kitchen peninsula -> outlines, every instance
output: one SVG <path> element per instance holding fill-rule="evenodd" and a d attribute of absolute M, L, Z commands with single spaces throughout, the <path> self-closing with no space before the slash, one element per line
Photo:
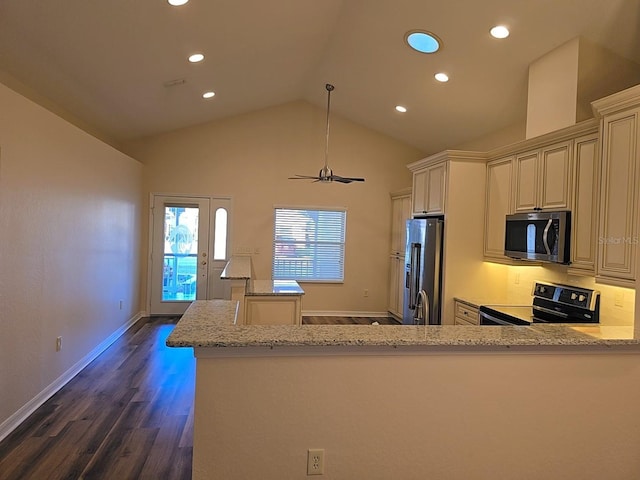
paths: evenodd
<path fill-rule="evenodd" d="M 269 324 L 302 325 L 302 297 L 304 291 L 295 280 L 260 280 L 254 279 L 251 257 L 245 256 L 234 256 L 228 262 L 221 275 L 221 279 L 231 281 L 231 300 L 237 303 L 237 310 L 234 323 L 252 325 Z"/>
<path fill-rule="evenodd" d="M 235 321 L 236 301 L 194 301 L 167 340 L 168 347 L 192 347 L 197 360 L 194 434 L 194 479 L 304 478 L 307 466 L 307 448 L 325 450 L 325 478 L 414 479 L 430 477 L 452 479 L 538 478 L 636 479 L 640 466 L 637 450 L 640 444 L 640 342 L 629 328 L 541 326 L 524 327 L 420 326 L 239 325 Z"/>

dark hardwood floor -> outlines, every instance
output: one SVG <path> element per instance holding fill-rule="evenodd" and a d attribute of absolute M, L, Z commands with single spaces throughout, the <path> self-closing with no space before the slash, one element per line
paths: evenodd
<path fill-rule="evenodd" d="M 43 405 L 0 444 L 0 480 L 17 479 L 191 479 L 193 405 L 195 360 L 190 349 L 170 349 L 163 344 L 178 318 L 155 317 L 141 320 Z"/>
<path fill-rule="evenodd" d="M 140 479 L 191 479 L 195 361 L 191 348 L 178 349 L 165 347 L 165 341 L 177 321 L 178 317 L 154 317 L 141 320 L 59 391 L 0 443 L 0 480 L 115 479 L 119 480 Z M 303 324 L 399 324 L 392 318 L 331 317 L 304 317 Z"/>

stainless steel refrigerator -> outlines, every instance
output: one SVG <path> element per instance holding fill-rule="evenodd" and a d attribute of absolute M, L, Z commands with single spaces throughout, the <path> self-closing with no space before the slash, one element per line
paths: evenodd
<path fill-rule="evenodd" d="M 420 324 L 441 325 L 442 251 L 444 223 L 443 218 L 434 218 L 409 219 L 406 224 L 405 277 L 403 324 L 413 325 Z"/>

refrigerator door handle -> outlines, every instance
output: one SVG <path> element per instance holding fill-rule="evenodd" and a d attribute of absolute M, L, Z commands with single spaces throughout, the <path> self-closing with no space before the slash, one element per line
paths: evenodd
<path fill-rule="evenodd" d="M 411 253 L 409 270 L 408 274 L 409 302 L 409 308 L 412 310 L 416 308 L 417 292 L 419 286 L 420 274 L 419 270 L 420 262 L 420 253 L 421 243 L 411 243 Z"/>
<path fill-rule="evenodd" d="M 409 269 L 406 274 L 407 276 L 406 280 L 407 284 L 408 291 L 408 308 L 411 310 L 415 309 L 414 299 L 415 299 L 414 291 L 413 287 L 414 283 L 413 278 L 414 278 L 413 259 L 413 253 L 411 259 L 409 266 Z"/>

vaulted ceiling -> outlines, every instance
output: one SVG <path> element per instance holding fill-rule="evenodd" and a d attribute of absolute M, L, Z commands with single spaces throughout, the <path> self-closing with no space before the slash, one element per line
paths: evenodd
<path fill-rule="evenodd" d="M 436 2 L 427 0 L 191 0 L 184 6 L 172 7 L 164 0 L 55 1 L 45 0 L 3 0 L 0 4 L 0 69 L 117 142 L 167 131 L 301 99 L 325 108 L 327 81 L 337 86 L 332 95 L 332 112 L 432 153 L 455 146 L 524 120 L 526 114 L 528 65 L 533 61 L 570 39 L 581 36 L 640 64 L 640 0 L 461 0 Z M 444 44 L 440 52 L 430 55 L 418 54 L 403 43 L 406 32 L 423 28 L 438 35 Z M 494 40 L 487 31 L 497 23 L 509 26 L 512 34 L 505 40 Z M 191 65 L 186 58 L 193 52 L 205 53 L 205 61 Z M 432 76 L 441 70 L 449 74 L 450 82 L 441 85 Z M 201 93 L 212 89 L 217 94 L 206 101 Z M 408 108 L 403 115 L 393 110 L 398 103 Z"/>

